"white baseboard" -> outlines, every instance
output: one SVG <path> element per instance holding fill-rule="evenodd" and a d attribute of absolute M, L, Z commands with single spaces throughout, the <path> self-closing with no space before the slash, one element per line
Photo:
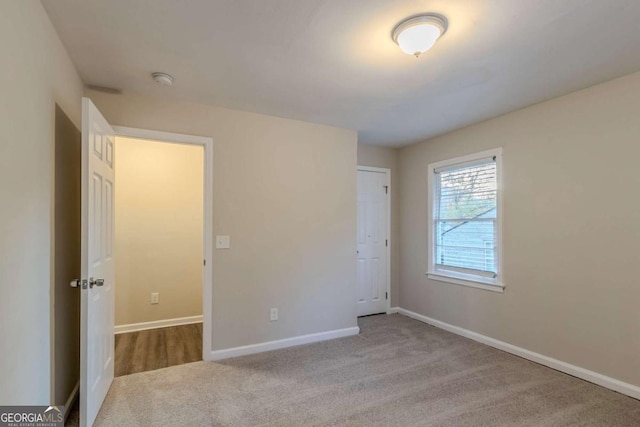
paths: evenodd
<path fill-rule="evenodd" d="M 178 318 L 155 321 L 138 323 L 133 324 L 119 325 L 115 326 L 114 333 L 118 334 L 153 329 L 167 327 L 199 323 L 203 323 L 203 315 L 195 316 Z"/>
<path fill-rule="evenodd" d="M 299 336 L 273 341 L 231 348 L 219 350 L 211 351 L 211 357 L 207 360 L 219 360 L 246 355 L 258 353 L 306 344 L 328 340 L 350 336 L 359 334 L 359 327 L 348 328 L 323 332 Z"/>
<path fill-rule="evenodd" d="M 640 399 L 640 387 L 598 373 L 516 346 L 469 330 L 440 321 L 405 309 L 399 308 L 398 313 L 453 333 L 476 341 L 554 369 L 596 384 L 632 397 L 636 399 Z"/>
<path fill-rule="evenodd" d="M 398 307 L 391 307 L 387 310 L 387 314 L 395 314 L 399 312 L 400 308 Z"/>
<path fill-rule="evenodd" d="M 65 423 L 70 414 L 73 403 L 74 404 L 79 392 L 79 380 L 74 387 L 67 400 L 65 403 L 65 413 L 64 415 L 65 419 Z"/>

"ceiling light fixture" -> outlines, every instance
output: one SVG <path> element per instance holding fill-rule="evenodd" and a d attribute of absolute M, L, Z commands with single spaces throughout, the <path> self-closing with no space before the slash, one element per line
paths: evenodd
<path fill-rule="evenodd" d="M 399 23 L 392 31 L 392 38 L 399 46 L 402 51 L 408 54 L 413 55 L 417 58 L 422 54 L 432 48 L 435 43 L 447 30 L 448 22 L 444 16 L 435 14 L 426 14 L 415 16 L 407 19 Z"/>
<path fill-rule="evenodd" d="M 166 73 L 159 72 L 155 72 L 151 74 L 153 81 L 163 86 L 170 86 L 173 84 L 174 78 L 170 75 Z"/>

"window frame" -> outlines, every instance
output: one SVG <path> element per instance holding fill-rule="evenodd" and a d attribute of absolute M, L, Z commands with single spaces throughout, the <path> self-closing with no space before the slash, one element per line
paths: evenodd
<path fill-rule="evenodd" d="M 428 169 L 428 228 L 427 232 L 428 240 L 428 269 L 426 274 L 429 279 L 453 284 L 467 286 L 497 292 L 503 292 L 505 287 L 503 281 L 503 246 L 502 231 L 503 217 L 502 148 L 493 149 L 429 164 Z M 463 271 L 454 267 L 446 269 L 436 267 L 435 258 L 436 254 L 435 223 L 435 204 L 437 200 L 436 196 L 439 192 L 437 188 L 436 170 L 458 166 L 462 167 L 471 163 L 482 161 L 495 156 L 496 168 L 497 199 L 496 204 L 496 250 L 495 254 L 496 272 L 495 278 Z"/>

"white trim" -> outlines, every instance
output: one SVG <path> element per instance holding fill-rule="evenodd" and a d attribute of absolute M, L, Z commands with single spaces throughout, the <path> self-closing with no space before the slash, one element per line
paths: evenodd
<path fill-rule="evenodd" d="M 515 355 L 590 382 L 632 397 L 636 399 L 640 399 L 640 387 L 629 383 L 624 382 L 584 368 L 574 365 L 504 342 L 469 330 L 440 321 L 405 309 L 400 308 L 398 313 L 439 328 L 484 344 Z"/>
<path fill-rule="evenodd" d="M 503 266 L 503 214 L 502 147 L 433 163 L 428 165 L 428 219 L 429 223 L 427 239 L 428 249 L 428 278 L 434 280 L 481 289 L 504 292 L 502 265 Z M 463 278 L 453 272 L 436 268 L 435 258 L 434 213 L 434 197 L 436 182 L 434 178 L 437 170 L 454 166 L 472 164 L 480 160 L 496 157 L 497 205 L 496 234 L 496 278 L 487 280 L 480 276 L 467 275 Z"/>
<path fill-rule="evenodd" d="M 170 142 L 187 144 L 204 145 L 212 142 L 212 138 L 208 137 L 190 135 L 143 129 L 120 126 L 111 126 L 117 136 L 163 142 Z"/>
<path fill-rule="evenodd" d="M 358 335 L 360 330 L 358 326 L 349 328 L 335 330 L 305 335 L 262 343 L 211 351 L 209 360 L 219 360 L 258 353 L 318 342 L 355 335 Z"/>
<path fill-rule="evenodd" d="M 469 158 L 473 157 L 473 159 L 468 161 L 457 161 L 461 158 L 438 162 L 444 164 L 444 166 L 434 168 L 434 173 L 440 173 L 449 171 L 461 168 L 467 168 L 475 166 L 487 165 L 492 162 L 492 156 L 481 156 L 470 155 L 468 156 L 464 156 L 462 159 L 469 157 Z"/>
<path fill-rule="evenodd" d="M 371 166 L 358 165 L 356 170 L 363 171 L 376 172 L 381 173 L 390 174 L 390 169 L 388 168 L 375 167 Z"/>
<path fill-rule="evenodd" d="M 472 280 L 467 280 L 460 278 L 456 278 L 451 275 L 449 276 L 443 275 L 436 273 L 426 273 L 427 277 L 432 280 L 460 285 L 469 287 L 491 291 L 500 293 L 504 293 L 504 286 L 500 283 L 482 283 L 477 277 Z"/>
<path fill-rule="evenodd" d="M 357 167 L 357 171 L 361 171 L 383 173 L 385 174 L 387 190 L 387 197 L 386 201 L 387 209 L 387 217 L 386 232 L 388 243 L 386 247 L 386 255 L 387 260 L 386 264 L 387 278 L 387 287 L 386 291 L 388 296 L 387 301 L 387 313 L 391 307 L 391 247 L 392 243 L 391 232 L 391 199 L 392 195 L 391 184 L 391 169 L 386 168 L 358 165 Z"/>
<path fill-rule="evenodd" d="M 399 312 L 399 307 L 391 307 L 387 310 L 387 314 L 395 314 Z"/>
<path fill-rule="evenodd" d="M 204 322 L 202 314 L 197 316 L 193 316 L 161 320 L 131 324 L 119 325 L 115 326 L 114 331 L 114 335 L 131 332 L 176 326 L 200 323 Z"/>
<path fill-rule="evenodd" d="M 118 126 L 112 126 L 116 136 L 152 140 L 162 142 L 201 145 L 204 149 L 204 196 L 203 256 L 205 265 L 203 267 L 203 341 L 202 352 L 203 360 L 209 360 L 212 347 L 212 315 L 213 293 L 213 237 L 214 233 L 213 226 L 213 204 L 214 178 L 213 139 L 209 137 L 197 136 L 142 129 Z"/>
<path fill-rule="evenodd" d="M 463 166 L 468 164 L 472 164 L 477 161 L 482 159 L 486 159 L 495 156 L 501 155 L 502 148 L 497 148 L 458 157 L 444 160 L 436 162 L 429 164 L 429 168 L 435 170 L 440 170 L 449 166 L 454 166 L 458 165 Z"/>
<path fill-rule="evenodd" d="M 80 382 L 78 381 L 74 387 L 65 403 L 65 408 L 64 421 L 66 422 L 71 412 L 72 405 L 74 404 L 77 397 L 78 397 Z"/>

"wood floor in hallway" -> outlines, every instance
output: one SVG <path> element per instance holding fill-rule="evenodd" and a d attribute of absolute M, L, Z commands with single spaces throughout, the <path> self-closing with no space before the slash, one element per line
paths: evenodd
<path fill-rule="evenodd" d="M 202 322 L 197 324 L 185 325 L 119 334 L 115 336 L 115 377 L 163 368 L 202 360 Z"/>

